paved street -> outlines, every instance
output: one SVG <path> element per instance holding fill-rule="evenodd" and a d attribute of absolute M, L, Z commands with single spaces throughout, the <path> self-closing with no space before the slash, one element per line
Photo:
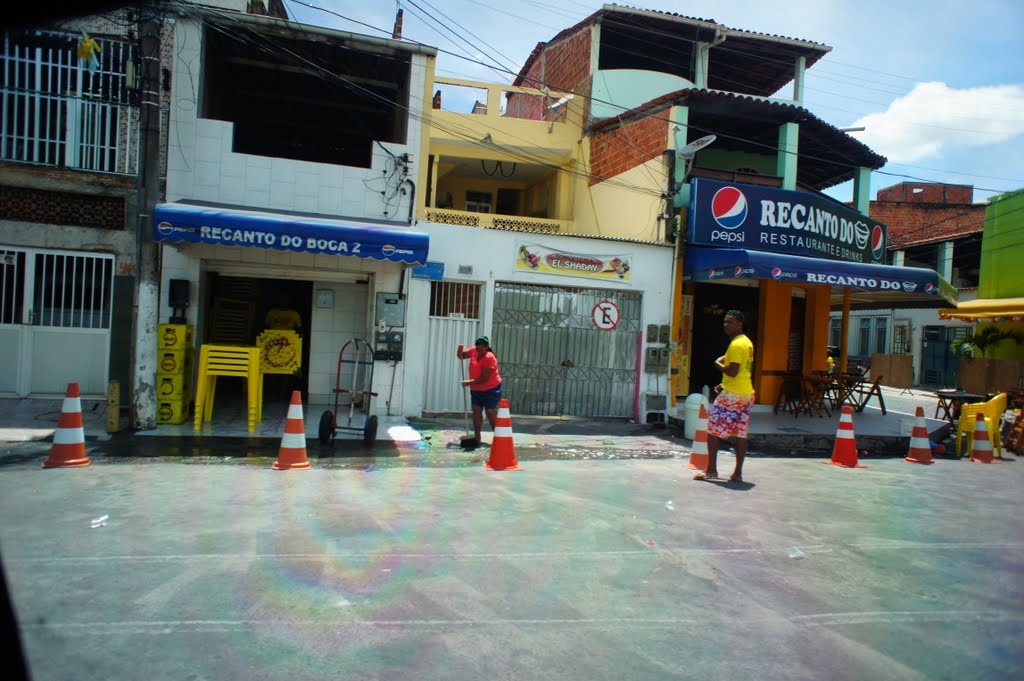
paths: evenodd
<path fill-rule="evenodd" d="M 1018 506 L 1024 465 L 1013 460 L 995 466 L 943 459 L 928 467 L 875 458 L 856 471 L 821 465 L 816 459 L 752 458 L 743 487 L 692 481 L 684 459 L 528 460 L 519 472 L 486 472 L 479 452 L 464 454 L 464 465 L 344 468 L 320 466 L 308 471 L 275 472 L 259 458 L 127 459 L 97 456 L 88 468 L 41 470 L 38 456 L 8 456 L 0 469 L 0 544 L 28 658 L 36 681 L 76 679 L 809 679 L 1006 679 L 1024 675 L 1024 534 Z"/>

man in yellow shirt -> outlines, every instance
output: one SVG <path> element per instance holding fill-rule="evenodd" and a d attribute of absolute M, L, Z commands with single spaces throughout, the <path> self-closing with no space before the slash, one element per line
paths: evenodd
<path fill-rule="evenodd" d="M 742 482 L 742 467 L 748 444 L 748 430 L 751 408 L 755 400 L 752 378 L 752 370 L 754 351 L 752 342 L 743 332 L 744 315 L 738 310 L 729 310 L 724 317 L 723 326 L 725 333 L 731 338 L 726 354 L 715 361 L 716 366 L 723 374 L 722 383 L 714 389 L 718 394 L 710 410 L 707 428 L 708 465 L 706 469 L 693 477 L 697 480 L 717 480 L 717 454 L 722 440 L 735 437 L 736 463 L 729 482 Z"/>

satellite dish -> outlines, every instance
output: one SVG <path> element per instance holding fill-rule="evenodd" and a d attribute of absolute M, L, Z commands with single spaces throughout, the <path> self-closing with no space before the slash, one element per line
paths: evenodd
<path fill-rule="evenodd" d="M 716 135 L 707 135 L 691 142 L 686 145 L 681 149 L 679 149 L 677 153 L 680 158 L 691 159 L 695 156 L 696 152 L 711 144 L 717 139 Z"/>
<path fill-rule="evenodd" d="M 568 102 L 573 99 L 574 95 L 570 94 L 561 98 L 556 102 L 548 106 L 548 110 L 553 110 L 559 107 L 564 105 Z"/>
<path fill-rule="evenodd" d="M 718 138 L 714 135 L 707 135 L 691 142 L 686 145 L 677 152 L 678 157 L 685 162 L 684 177 L 688 177 L 695 156 L 697 152 L 713 143 Z"/>

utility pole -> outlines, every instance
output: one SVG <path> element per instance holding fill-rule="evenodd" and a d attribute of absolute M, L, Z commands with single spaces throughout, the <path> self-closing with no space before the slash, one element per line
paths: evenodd
<path fill-rule="evenodd" d="M 158 255 L 153 232 L 152 216 L 155 206 L 160 199 L 160 158 L 161 140 L 160 121 L 161 61 L 160 38 L 162 23 L 159 4 L 142 1 L 139 6 L 139 54 L 140 66 L 139 93 L 140 119 L 140 156 L 137 187 L 137 287 L 135 299 L 135 318 L 133 381 L 133 424 L 136 429 L 153 429 L 156 425 L 156 397 L 157 327 L 159 307 Z"/>

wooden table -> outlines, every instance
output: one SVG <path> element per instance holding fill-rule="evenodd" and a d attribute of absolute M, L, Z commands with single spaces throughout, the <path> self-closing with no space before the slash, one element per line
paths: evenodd
<path fill-rule="evenodd" d="M 967 392 L 960 390 L 941 390 L 934 392 L 938 399 L 934 418 L 946 420 L 954 424 L 959 418 L 960 409 L 963 404 L 980 402 L 984 400 L 984 396 Z"/>

